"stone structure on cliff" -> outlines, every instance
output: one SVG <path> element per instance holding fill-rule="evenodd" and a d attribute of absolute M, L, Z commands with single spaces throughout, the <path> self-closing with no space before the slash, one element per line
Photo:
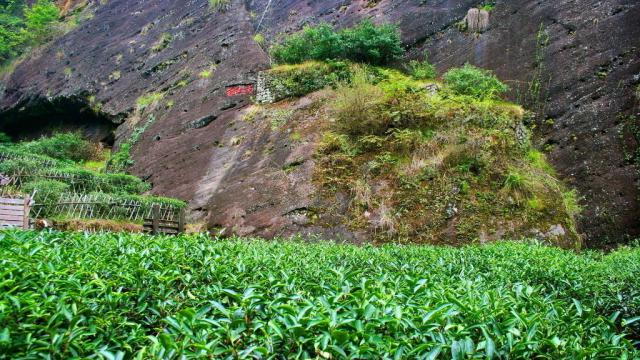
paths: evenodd
<path fill-rule="evenodd" d="M 471 8 L 467 13 L 464 19 L 464 22 L 468 31 L 472 32 L 481 33 L 487 30 L 489 26 L 489 12 L 483 9 Z"/>

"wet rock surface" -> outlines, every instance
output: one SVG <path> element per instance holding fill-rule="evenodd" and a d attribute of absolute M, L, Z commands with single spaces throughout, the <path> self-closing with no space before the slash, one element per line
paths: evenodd
<path fill-rule="evenodd" d="M 230 97 L 227 89 L 255 84 L 259 72 L 271 66 L 267 54 L 252 38 L 258 32 L 270 42 L 309 23 L 327 22 L 345 27 L 365 18 L 399 24 L 411 58 L 420 56 L 425 49 L 440 71 L 468 62 L 492 69 L 512 87 L 511 96 L 536 112 L 533 132 L 541 148 L 547 150 L 561 177 L 577 188 L 584 198 L 585 211 L 579 230 L 585 233 L 588 246 L 608 246 L 640 235 L 640 220 L 638 166 L 630 155 L 637 149 L 639 105 L 633 94 L 640 79 L 640 4 L 633 0 L 540 2 L 523 0 L 497 1 L 483 32 L 461 31 L 456 26 L 480 1 L 450 0 L 413 1 L 409 0 L 368 2 L 275 0 L 232 1 L 226 12 L 211 10 L 206 0 L 173 1 L 157 0 L 147 2 L 113 0 L 97 6 L 94 17 L 33 55 L 0 81 L 0 122 L 32 121 L 16 113 L 51 98 L 73 98 L 119 126 L 116 132 L 116 146 L 126 140 L 135 127 L 138 99 L 153 92 L 161 95 L 157 105 L 143 111 L 156 117 L 133 148 L 133 172 L 154 184 L 153 192 L 189 200 L 193 219 L 245 235 L 284 236 L 299 232 L 359 241 L 361 236 L 328 219 L 317 219 L 314 208 L 332 200 L 323 199 L 311 181 L 316 126 L 299 119 L 292 120 L 302 137 L 293 142 L 286 128 L 274 130 L 268 122 L 252 123 L 243 120 L 253 95 L 233 92 Z M 286 106 L 304 106 L 304 98 Z"/>

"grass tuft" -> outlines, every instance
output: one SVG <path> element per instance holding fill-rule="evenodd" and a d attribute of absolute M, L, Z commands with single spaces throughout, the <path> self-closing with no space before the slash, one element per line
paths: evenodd
<path fill-rule="evenodd" d="M 164 94 L 159 92 L 153 92 L 140 96 L 136 101 L 136 103 L 137 109 L 141 111 L 149 107 L 157 105 L 164 97 Z"/>
<path fill-rule="evenodd" d="M 226 11 L 229 8 L 231 0 L 208 0 L 209 2 L 209 9 L 216 11 L 220 11 L 222 12 Z"/>

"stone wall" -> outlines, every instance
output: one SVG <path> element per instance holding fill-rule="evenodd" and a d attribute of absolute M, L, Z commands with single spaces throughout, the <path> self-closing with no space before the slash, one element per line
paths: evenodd
<path fill-rule="evenodd" d="M 256 99 L 258 103 L 273 103 L 288 98 L 302 96 L 325 87 L 333 85 L 339 82 L 350 78 L 351 71 L 348 64 L 339 62 L 337 63 L 308 62 L 302 64 L 281 66 L 265 71 L 259 73 L 256 86 Z"/>
<path fill-rule="evenodd" d="M 273 87 L 271 82 L 271 78 L 267 72 L 260 72 L 257 78 L 256 91 L 256 101 L 261 104 L 273 103 L 283 98 L 281 93 L 279 97 L 274 93 L 275 89 Z"/>

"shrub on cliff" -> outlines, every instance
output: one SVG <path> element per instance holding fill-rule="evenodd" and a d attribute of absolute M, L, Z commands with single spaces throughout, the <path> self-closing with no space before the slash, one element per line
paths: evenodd
<path fill-rule="evenodd" d="M 457 94 L 462 95 L 471 96 L 478 99 L 488 99 L 497 97 L 507 91 L 508 87 L 495 77 L 490 71 L 478 68 L 469 64 L 467 64 L 462 67 L 449 70 L 442 78 L 450 89 Z"/>
<path fill-rule="evenodd" d="M 364 70 L 359 70 L 354 75 L 351 84 L 339 87 L 336 91 L 336 97 L 334 103 L 334 112 L 336 119 L 336 124 L 343 133 L 354 136 L 383 133 L 389 127 L 391 119 L 384 111 L 383 104 L 384 92 L 378 87 L 370 83 L 367 79 L 367 75 Z"/>
<path fill-rule="evenodd" d="M 402 56 L 404 52 L 401 41 L 399 29 L 395 26 L 390 24 L 376 25 L 369 21 L 364 21 L 352 28 L 345 29 L 340 33 L 343 41 L 346 58 L 358 62 L 368 63 L 378 65 L 388 64 Z"/>
<path fill-rule="evenodd" d="M 335 32 L 333 27 L 327 24 L 322 24 L 313 27 L 309 26 L 304 28 L 301 32 L 294 34 L 287 38 L 282 44 L 274 46 L 272 53 L 275 59 L 279 63 L 288 63 L 290 64 L 301 63 L 307 60 L 316 60 L 337 59 L 343 57 L 343 47 L 342 40 L 339 34 Z"/>
<path fill-rule="evenodd" d="M 22 8 L 17 6 L 13 1 L 3 6 L 0 4 L 0 61 L 3 62 L 17 55 L 19 51 L 19 47 L 23 44 L 26 38 L 26 33 L 24 30 L 24 21 L 21 17 L 16 15 L 21 13 Z"/>
<path fill-rule="evenodd" d="M 409 61 L 408 70 L 409 74 L 415 79 L 422 80 L 435 79 L 437 75 L 436 69 L 434 65 L 428 62 L 426 58 L 422 61 L 414 60 Z"/>
<path fill-rule="evenodd" d="M 317 60 L 340 59 L 380 65 L 387 64 L 398 59 L 403 53 L 399 30 L 396 26 L 388 24 L 382 25 L 376 25 L 369 21 L 364 21 L 354 27 L 336 31 L 331 25 L 325 24 L 314 26 L 307 26 L 300 32 L 287 37 L 282 43 L 274 46 L 271 53 L 276 62 L 293 64 L 311 60 Z"/>
<path fill-rule="evenodd" d="M 129 167 L 133 165 L 134 163 L 131 157 L 132 144 L 129 142 L 124 142 L 119 146 L 118 151 L 114 152 L 111 156 L 107 163 L 107 172 L 123 172 Z"/>
<path fill-rule="evenodd" d="M 54 22 L 60 18 L 60 12 L 57 6 L 49 0 L 37 0 L 37 2 L 30 7 L 25 8 L 24 12 L 26 28 L 32 37 L 46 37 L 49 33 L 49 26 Z"/>

